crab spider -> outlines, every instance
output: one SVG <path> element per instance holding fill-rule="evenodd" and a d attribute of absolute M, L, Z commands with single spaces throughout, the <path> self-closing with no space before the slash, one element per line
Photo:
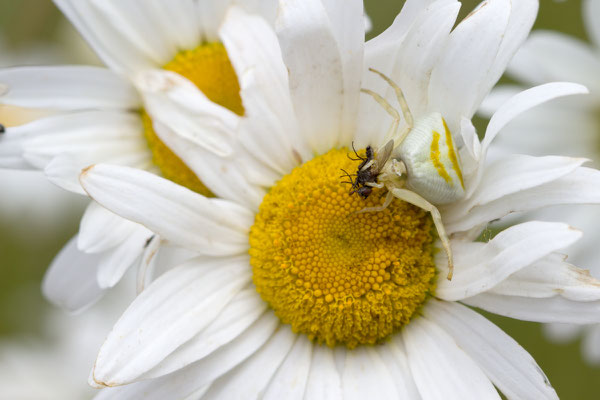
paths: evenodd
<path fill-rule="evenodd" d="M 387 207 L 395 197 L 421 208 L 430 213 L 448 259 L 448 281 L 452 278 L 454 268 L 452 252 L 448 236 L 445 231 L 441 215 L 436 206 L 451 203 L 463 197 L 465 193 L 460 163 L 453 140 L 452 135 L 440 113 L 432 112 L 414 120 L 402 91 L 391 79 L 375 69 L 368 69 L 377 74 L 389 84 L 394 90 L 407 126 L 399 131 L 401 119 L 400 113 L 390 105 L 388 101 L 378 94 L 368 89 L 360 89 L 371 96 L 394 118 L 386 137 L 386 144 L 378 151 L 376 156 L 362 163 L 357 172 L 357 177 L 353 185 L 353 191 L 365 198 L 370 194 L 372 188 L 386 188 L 388 191 L 383 206 L 365 208 L 360 212 L 372 212 L 381 211 Z"/>

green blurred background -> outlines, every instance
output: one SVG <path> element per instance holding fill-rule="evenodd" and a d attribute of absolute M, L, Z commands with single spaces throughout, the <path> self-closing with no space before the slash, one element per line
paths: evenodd
<path fill-rule="evenodd" d="M 0 341 L 18 337 L 44 338 L 43 320 L 50 307 L 41 296 L 39 288 L 43 274 L 52 258 L 69 238 L 75 234 L 85 201 L 62 193 L 57 189 L 24 173 L 23 182 L 28 181 L 26 188 L 8 181 L 6 172 L 0 171 L 0 200 L 19 196 L 27 199 L 17 206 L 7 207 L 0 201 Z M 0 65 L 80 63 L 96 63 L 94 56 L 83 44 L 65 19 L 49 0 L 0 0 Z M 581 359 L 579 341 L 567 344 L 551 344 L 543 337 L 540 325 L 487 315 L 490 319 L 499 325 L 531 353 L 546 373 L 562 399 L 590 399 L 600 397 L 600 368 L 588 367 Z M 540 12 L 535 27 L 560 31 L 586 40 L 581 15 L 581 2 L 572 0 L 563 1 L 541 0 Z M 373 23 L 370 38 L 382 31 L 391 23 L 404 1 L 394 0 L 366 0 L 366 9 Z M 478 2 L 469 0 L 464 2 L 460 18 L 467 14 Z M 478 131 L 483 131 L 487 121 L 477 119 Z M 44 212 L 52 215 L 53 219 L 44 218 Z M 38 208 L 41 212 L 31 212 L 30 208 Z"/>

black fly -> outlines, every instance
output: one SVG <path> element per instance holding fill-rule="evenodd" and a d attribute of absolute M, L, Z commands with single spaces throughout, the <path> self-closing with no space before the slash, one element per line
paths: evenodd
<path fill-rule="evenodd" d="M 366 147 L 365 153 L 365 157 L 361 157 L 357 152 L 353 144 L 352 146 L 356 158 L 348 157 L 354 161 L 361 161 L 357 168 L 356 174 L 350 174 L 343 170 L 344 176 L 349 178 L 351 182 L 345 182 L 353 185 L 350 194 L 356 193 L 364 199 L 367 199 L 372 192 L 374 187 L 378 187 L 378 177 L 383 167 L 391 154 L 393 147 L 393 141 L 389 141 L 386 146 L 380 151 L 376 159 L 374 150 L 370 145 Z"/>

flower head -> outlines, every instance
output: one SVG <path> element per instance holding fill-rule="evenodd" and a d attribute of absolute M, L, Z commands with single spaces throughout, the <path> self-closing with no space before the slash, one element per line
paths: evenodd
<path fill-rule="evenodd" d="M 208 198 L 160 177 L 136 169 L 99 164 L 85 170 L 80 177 L 83 188 L 103 206 L 156 232 L 163 240 L 191 251 L 186 261 L 160 275 L 141 293 L 117 323 L 101 349 L 91 377 L 93 385 L 110 386 L 99 397 L 169 396 L 219 398 L 499 398 L 495 386 L 509 398 L 556 398 L 556 394 L 535 362 L 517 343 L 484 318 L 460 303 L 527 320 L 597 321 L 600 304 L 600 284 L 556 253 L 582 235 L 567 224 L 531 221 L 510 227 L 486 243 L 474 241 L 488 223 L 509 213 L 558 203 L 599 202 L 597 171 L 581 167 L 584 160 L 561 157 L 538 158 L 515 155 L 489 163 L 486 156 L 495 136 L 510 119 L 535 105 L 557 96 L 586 92 L 576 84 L 548 84 L 519 94 L 495 114 L 481 143 L 469 120 L 531 28 L 537 9 L 537 1 L 487 0 L 452 31 L 459 4 L 453 1 L 409 1 L 390 29 L 365 45 L 361 2 L 334 2 L 280 2 L 274 33 L 264 20 L 232 6 L 220 31 L 239 79 L 244 115 L 222 114 L 212 121 L 211 139 L 200 145 L 191 127 L 208 125 L 201 97 L 193 87 L 168 72 L 154 71 L 145 75 L 147 107 L 160 137 L 219 198 Z M 390 124 L 400 131 L 411 123 L 397 121 L 360 88 L 368 88 L 393 105 L 392 89 L 366 69 L 376 68 L 401 87 L 415 121 L 434 112 L 441 115 L 456 146 L 465 193 L 437 208 L 440 218 L 428 219 L 433 211 L 402 186 L 378 186 L 380 178 L 364 180 L 376 184 L 365 201 L 341 183 L 340 170 L 371 168 L 367 145 L 381 150 L 389 140 Z M 448 258 L 439 243 L 444 234 L 432 224 L 443 224 L 454 256 L 455 275 L 448 281 Z M 392 153 L 398 178 L 411 173 L 402 157 Z M 361 213 L 365 207 L 383 205 L 387 192 L 393 193 L 385 209 Z M 347 159 L 353 141 L 359 149 L 357 161 Z M 439 161 L 439 146 L 427 162 Z"/>
<path fill-rule="evenodd" d="M 148 114 L 143 93 L 152 82 L 142 78 L 150 70 L 170 71 L 172 75 L 189 85 L 201 99 L 196 105 L 217 115 L 244 114 L 237 75 L 228 57 L 228 50 L 220 36 L 219 27 L 230 2 L 218 1 L 199 2 L 188 0 L 147 4 L 135 1 L 107 2 L 56 0 L 56 4 L 72 22 L 108 67 L 68 66 L 7 68 L 0 70 L 0 105 L 35 116 L 32 122 L 3 128 L 0 138 L 0 167 L 19 169 L 42 169 L 52 182 L 70 191 L 85 194 L 78 181 L 81 170 L 95 163 L 103 162 L 149 170 L 203 195 L 213 196 L 195 173 L 159 137 L 153 127 L 158 122 Z M 142 254 L 153 233 L 144 227 L 121 218 L 91 202 L 82 220 L 79 234 L 53 262 L 44 283 L 44 292 L 51 301 L 72 311 L 87 307 L 118 282 L 126 271 Z M 272 19 L 276 7 L 271 1 L 243 2 L 246 9 Z M 206 136 L 201 143 L 210 143 L 210 130 L 198 123 L 190 134 L 197 138 Z"/>

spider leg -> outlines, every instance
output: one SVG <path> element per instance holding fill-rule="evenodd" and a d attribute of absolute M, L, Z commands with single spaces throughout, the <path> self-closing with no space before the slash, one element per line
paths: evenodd
<path fill-rule="evenodd" d="M 447 277 L 448 281 L 452 279 L 454 268 L 452 252 L 449 240 L 444 228 L 441 216 L 437 208 L 422 197 L 417 194 L 416 193 L 406 189 L 395 188 L 390 191 L 396 198 L 412 204 L 422 209 L 431 213 L 435 227 L 436 227 L 438 234 L 448 258 L 448 267 L 449 271 Z"/>
<path fill-rule="evenodd" d="M 358 211 L 357 213 L 374 212 L 379 212 L 385 210 L 391 203 L 394 197 L 392 193 L 388 191 L 384 202 L 383 205 L 374 207 L 366 207 Z"/>
<path fill-rule="evenodd" d="M 373 68 L 369 68 L 369 72 L 370 71 L 377 74 L 389 84 L 394 90 L 399 104 L 407 124 L 411 129 L 414 125 L 414 122 L 412 114 L 409 108 L 404 95 L 400 87 L 393 81 L 387 76 L 381 72 Z"/>
<path fill-rule="evenodd" d="M 368 186 L 376 188 L 380 188 L 380 189 L 384 187 L 384 184 L 382 183 L 369 182 L 365 183 L 365 186 Z"/>

